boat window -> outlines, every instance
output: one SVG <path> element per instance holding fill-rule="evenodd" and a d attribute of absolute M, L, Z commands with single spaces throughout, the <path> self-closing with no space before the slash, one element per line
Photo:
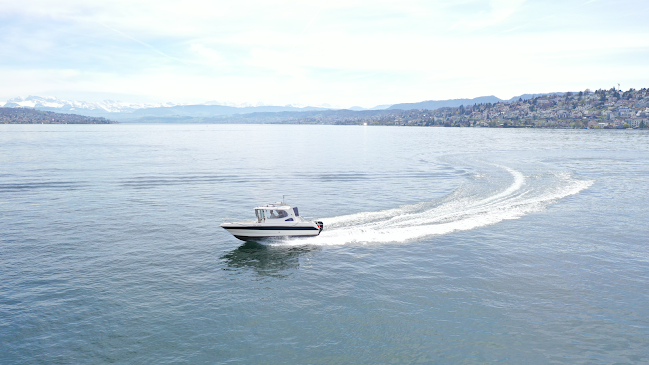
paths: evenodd
<path fill-rule="evenodd" d="M 264 211 L 265 210 L 257 209 L 255 211 L 257 217 L 257 221 L 260 223 L 265 220 L 265 216 Z"/>
<path fill-rule="evenodd" d="M 284 210 L 269 210 L 270 214 L 268 218 L 276 219 L 288 217 L 288 213 Z"/>
<path fill-rule="evenodd" d="M 299 216 L 298 209 L 299 208 L 295 207 L 293 208 L 294 214 L 297 218 Z"/>

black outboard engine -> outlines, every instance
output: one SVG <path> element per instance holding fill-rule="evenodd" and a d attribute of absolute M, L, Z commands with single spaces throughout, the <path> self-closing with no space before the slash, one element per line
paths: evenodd
<path fill-rule="evenodd" d="M 324 227 L 323 222 L 321 221 L 317 221 L 314 223 L 316 223 L 319 229 L 319 233 L 322 232 L 322 231 Z"/>

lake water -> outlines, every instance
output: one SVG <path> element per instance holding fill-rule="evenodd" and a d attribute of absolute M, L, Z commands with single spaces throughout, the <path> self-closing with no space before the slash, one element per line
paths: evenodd
<path fill-rule="evenodd" d="M 433 128 L 275 125 L 0 125 L 0 364 L 190 363 L 194 364 L 483 363 L 499 362 L 508 364 L 649 363 L 649 135 L 648 131 Z M 305 215 L 323 219 L 326 229 L 316 238 L 243 243 L 218 226 L 227 218 L 254 218 L 253 206 L 283 199 Z"/>

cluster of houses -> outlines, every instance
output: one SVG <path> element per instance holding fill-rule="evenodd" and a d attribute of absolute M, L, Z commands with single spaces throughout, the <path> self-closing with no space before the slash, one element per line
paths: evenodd
<path fill-rule="evenodd" d="M 594 128 L 642 128 L 649 127 L 649 93 L 647 89 L 637 90 L 631 89 L 623 93 L 618 90 L 613 89 L 609 90 L 599 90 L 595 92 L 586 91 L 575 94 L 556 95 L 551 97 L 544 97 L 532 99 L 532 103 L 536 103 L 537 109 L 526 114 L 523 118 L 530 120 L 536 126 L 552 125 Z"/>
<path fill-rule="evenodd" d="M 608 128 L 649 128 L 649 90 L 645 88 L 640 90 L 631 89 L 624 92 L 613 88 L 609 90 L 586 91 L 575 93 L 558 93 L 533 97 L 526 100 L 519 99 L 518 101 L 480 104 L 432 110 L 397 110 L 367 118 L 356 118 L 351 124 L 402 125 L 483 127 L 529 127 L 552 128 Z"/>

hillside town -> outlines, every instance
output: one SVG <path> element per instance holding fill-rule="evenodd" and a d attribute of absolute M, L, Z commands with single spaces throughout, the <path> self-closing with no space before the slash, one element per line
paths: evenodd
<path fill-rule="evenodd" d="M 614 87 L 609 90 L 586 91 L 561 93 L 533 97 L 529 99 L 510 102 L 487 103 L 432 110 L 395 110 L 375 112 L 370 115 L 359 113 L 353 116 L 340 117 L 327 117 L 324 112 L 319 116 L 314 116 L 283 121 L 291 123 L 352 124 L 381 125 L 462 127 L 559 128 L 622 129 L 632 128 L 641 129 L 649 127 L 649 92 L 647 88 L 639 90 L 632 89 L 622 92 Z"/>

